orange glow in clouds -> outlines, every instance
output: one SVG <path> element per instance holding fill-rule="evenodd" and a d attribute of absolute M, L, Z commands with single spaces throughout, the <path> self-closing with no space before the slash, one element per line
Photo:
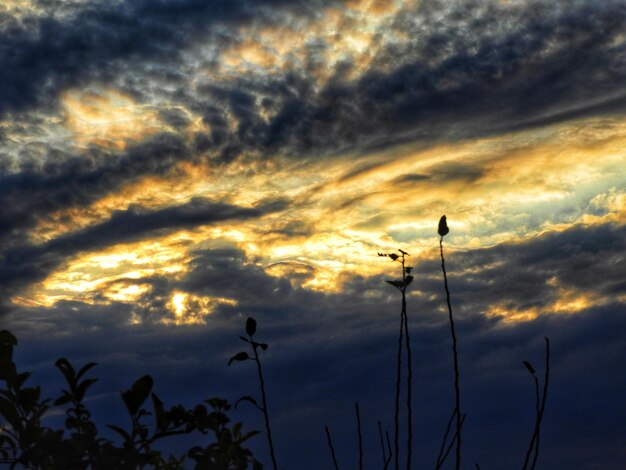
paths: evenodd
<path fill-rule="evenodd" d="M 157 132 L 164 127 L 155 110 L 135 102 L 132 98 L 114 90 L 109 89 L 101 92 L 85 92 L 73 91 L 67 92 L 62 96 L 61 100 L 66 116 L 66 126 L 72 133 L 76 145 L 83 146 L 93 144 L 108 148 L 124 149 L 129 141 L 136 141 Z"/>

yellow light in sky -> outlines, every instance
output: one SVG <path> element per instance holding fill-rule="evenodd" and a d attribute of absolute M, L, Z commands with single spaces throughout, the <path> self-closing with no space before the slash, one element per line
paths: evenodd
<path fill-rule="evenodd" d="M 190 293 L 178 291 L 174 291 L 171 296 L 166 307 L 174 314 L 174 319 L 165 317 L 161 321 L 162 323 L 180 325 L 199 324 L 204 323 L 206 316 L 211 314 L 218 305 L 237 305 L 236 300 L 227 298 L 194 295 Z"/>
<path fill-rule="evenodd" d="M 146 285 L 127 285 L 122 284 L 118 285 L 114 285 L 110 287 L 105 291 L 104 296 L 114 301 L 121 302 L 127 302 L 125 303 L 133 302 L 150 290 L 150 287 Z"/>
<path fill-rule="evenodd" d="M 185 303 L 186 297 L 187 299 L 187 294 L 181 292 L 177 292 L 172 295 L 171 302 L 171 307 L 175 315 L 179 318 L 183 316 L 186 310 Z"/>
<path fill-rule="evenodd" d="M 129 141 L 139 140 L 166 127 L 159 117 L 157 112 L 149 107 L 139 104 L 130 97 L 112 89 L 95 92 L 68 91 L 60 98 L 66 117 L 66 126 L 72 132 L 77 145 L 95 144 L 103 147 L 124 149 Z"/>

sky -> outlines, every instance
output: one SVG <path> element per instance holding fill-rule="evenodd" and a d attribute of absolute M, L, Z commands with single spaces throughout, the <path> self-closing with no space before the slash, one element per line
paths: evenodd
<path fill-rule="evenodd" d="M 449 327 L 440 265 L 437 221 L 446 213 L 450 232 L 443 241 L 459 344 L 461 382 L 466 419 L 463 451 L 466 468 L 507 468 L 521 466 L 533 427 L 534 384 L 521 362 L 528 359 L 543 374 L 544 335 L 552 340 L 551 374 L 538 469 L 620 469 L 626 459 L 626 307 L 626 2 L 622 0 L 422 0 L 3 0 L 0 15 L 0 326 L 17 334 L 19 368 L 32 371 L 48 396 L 57 396 L 63 381 L 52 363 L 63 355 L 75 363 L 98 362 L 90 405 L 102 423 L 125 423 L 119 392 L 148 372 L 166 404 L 193 404 L 215 395 L 231 400 L 259 393 L 252 363 L 226 364 L 243 345 L 238 338 L 249 315 L 259 322 L 258 338 L 271 345 L 263 357 L 279 467 L 294 470 L 332 467 L 323 426 L 332 430 L 340 465 L 354 469 L 358 457 L 353 403 L 360 403 L 366 448 L 366 468 L 380 468 L 377 421 L 391 431 L 400 300 L 397 290 L 383 281 L 398 277 L 398 264 L 376 254 L 406 250 L 416 278 L 406 293 L 414 372 L 414 468 L 433 467 L 454 399 Z M 251 429 L 263 429 L 262 416 L 242 405 L 232 415 Z M 270 464 L 263 435 L 250 442 L 256 456 Z"/>

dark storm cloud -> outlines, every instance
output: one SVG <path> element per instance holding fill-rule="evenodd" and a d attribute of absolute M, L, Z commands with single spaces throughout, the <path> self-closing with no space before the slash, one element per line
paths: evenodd
<path fill-rule="evenodd" d="M 215 249 L 195 253 L 194 260 L 189 264 L 190 271 L 183 281 L 177 284 L 178 288 L 195 294 L 236 299 L 238 303 L 237 307 L 224 306 L 225 312 L 240 311 L 267 311 L 271 309 L 276 315 L 285 310 L 291 311 L 292 307 L 308 298 L 312 299 L 318 297 L 302 289 L 294 289 L 287 277 L 274 277 L 269 275 L 260 267 L 250 262 L 242 251 L 235 249 Z"/>
<path fill-rule="evenodd" d="M 210 31 L 217 25 L 228 28 L 266 17 L 269 9 L 290 8 L 291 2 L 280 0 L 251 1 L 245 0 L 219 0 L 147 1 L 89 2 L 81 9 L 76 9 L 63 16 L 53 14 L 58 7 L 51 2 L 39 2 L 50 16 L 28 17 L 19 21 L 9 17 L 5 18 L 6 26 L 0 30 L 0 61 L 3 65 L 0 74 L 0 87 L 3 91 L 0 101 L 0 115 L 10 111 L 26 110 L 40 104 L 53 103 L 58 93 L 66 89 L 84 84 L 93 78 L 107 82 L 125 62 L 148 61 L 171 62 L 178 57 L 179 52 Z M 322 1 L 302 10 L 301 14 L 308 14 L 328 2 Z"/>
<path fill-rule="evenodd" d="M 485 174 L 485 170 L 477 167 L 460 163 L 448 163 L 441 165 L 436 165 L 430 168 L 422 174 L 418 173 L 412 173 L 400 175 L 389 181 L 389 186 L 413 186 L 428 183 L 428 184 L 459 183 L 472 183 L 477 181 Z"/>
<path fill-rule="evenodd" d="M 296 69 L 277 77 L 235 77 L 228 83 L 201 83 L 196 87 L 185 87 L 185 77 L 171 78 L 178 91 L 171 97 L 203 117 L 211 132 L 197 134 L 190 149 L 182 136 L 163 134 L 135 147 L 125 155 L 104 155 L 104 151 L 92 149 L 81 155 L 65 157 L 50 149 L 43 159 L 20 158 L 20 172 L 1 176 L 0 201 L 5 208 L 0 226 L 2 233 L 31 226 L 37 217 L 59 208 L 83 204 L 118 187 L 124 179 L 165 170 L 175 161 L 199 153 L 216 162 L 228 162 L 248 152 L 332 155 L 347 149 L 379 148 L 402 141 L 467 136 L 521 127 L 602 112 L 621 113 L 626 79 L 624 43 L 620 40 L 626 16 L 620 2 L 608 1 L 565 6 L 530 2 L 515 7 L 484 3 L 456 4 L 425 2 L 416 11 L 399 15 L 392 27 L 414 38 L 405 44 L 383 44 L 369 69 L 356 81 L 338 75 L 318 89 L 311 77 Z M 43 19 L 36 35 L 31 29 L 9 28 L 2 32 L 6 40 L 0 83 L 6 91 L 0 99 L 7 110 L 34 105 L 40 95 L 53 99 L 57 92 L 80 80 L 88 80 L 91 68 L 100 73 L 116 60 L 128 67 L 168 57 L 212 25 L 251 19 L 257 10 L 244 2 L 190 2 L 124 3 L 115 6 L 91 5 L 65 19 Z M 164 75 L 137 69 L 137 84 L 126 83 L 126 91 L 141 95 L 146 80 L 170 80 Z M 163 109 L 160 116 L 175 129 L 185 125 L 186 116 L 174 108 Z M 264 8 L 284 7 L 283 3 L 264 2 Z M 236 119 L 236 128 L 230 131 L 228 115 Z"/>
<path fill-rule="evenodd" d="M 226 220 L 243 220 L 260 217 L 279 210 L 285 207 L 285 201 L 279 200 L 262 203 L 252 208 L 244 208 L 222 203 L 218 203 L 198 197 L 183 205 L 173 206 L 158 210 L 150 210 L 137 206 L 130 206 L 126 211 L 114 211 L 109 219 L 105 222 L 66 236 L 57 237 L 48 244 L 47 249 L 54 251 L 96 249 L 118 243 L 130 242 L 161 234 L 168 230 L 191 228 Z"/>
<path fill-rule="evenodd" d="M 609 224 L 593 227 L 576 226 L 563 232 L 546 234 L 531 240 L 517 243 L 504 243 L 491 248 L 459 252 L 449 251 L 446 255 L 450 286 L 454 293 L 453 303 L 461 316 L 485 315 L 496 304 L 514 312 L 533 308 L 548 313 L 551 305 L 560 298 L 563 289 L 578 293 L 592 293 L 595 298 L 605 302 L 613 302 L 626 291 L 626 268 L 618 261 L 626 250 L 626 228 Z M 223 305 L 217 308 L 215 315 L 231 315 L 236 312 L 283 320 L 296 313 L 300 321 L 306 310 L 315 317 L 340 305 L 346 318 L 357 317 L 364 311 L 382 311 L 396 296 L 396 292 L 382 281 L 394 278 L 393 265 L 385 276 L 364 277 L 356 273 L 344 273 L 341 279 L 342 287 L 340 293 L 322 293 L 296 287 L 299 281 L 311 275 L 312 267 L 294 265 L 292 273 L 285 262 L 280 277 L 270 275 L 239 249 L 223 248 L 196 252 L 185 277 L 179 281 L 160 280 L 162 293 L 180 290 L 198 295 L 236 299 L 237 306 Z M 416 313 L 413 321 L 422 326 L 434 325 L 444 320 L 439 311 L 444 302 L 439 259 L 419 263 L 414 267 L 415 279 L 410 299 Z M 432 257 L 438 256 L 438 249 L 433 248 Z"/>
<path fill-rule="evenodd" d="M 271 103 L 272 117 L 267 124 L 261 117 L 261 109 L 249 100 L 233 99 L 235 91 L 213 88 L 213 97 L 238 112 L 240 122 L 236 137 L 240 150 L 261 147 L 270 154 L 281 150 L 297 154 L 333 154 L 346 150 L 378 149 L 401 142 L 464 138 L 498 133 L 598 114 L 622 114 L 624 109 L 626 73 L 622 32 L 626 26 L 626 14 L 621 1 L 571 3 L 564 2 L 526 2 L 515 6 L 493 2 L 422 2 L 416 10 L 399 14 L 391 28 L 406 34 L 410 39 L 405 43 L 384 43 L 375 53 L 375 59 L 359 78 L 350 80 L 340 73 L 320 86 L 303 71 L 293 70 L 278 78 L 265 77 L 256 83 L 251 79 L 243 79 L 234 84 L 240 99 L 244 88 L 264 97 L 265 102 Z M 230 156 L 235 148 L 231 141 Z"/>
<path fill-rule="evenodd" d="M 402 10 L 388 28 L 390 35 L 395 31 L 409 38 L 405 43 L 386 40 L 384 34 L 373 43 L 374 60 L 352 80 L 343 70 L 354 71 L 355 63 L 337 63 L 332 78 L 319 84 L 312 71 L 293 66 L 280 74 L 233 76 L 226 82 L 210 80 L 188 83 L 191 65 L 179 53 L 202 38 L 210 44 L 225 40 L 222 33 L 209 37 L 209 32 L 220 28 L 235 42 L 243 38 L 236 26 L 248 21 L 272 23 L 278 17 L 271 10 L 289 11 L 293 15 L 319 16 L 330 2 L 320 2 L 308 7 L 283 1 L 245 2 L 187 0 L 180 2 L 93 3 L 65 17 L 31 20 L 37 25 L 29 28 L 15 26 L 2 31 L 4 47 L 0 52 L 3 67 L 0 82 L 5 92 L 0 99 L 0 110 L 29 109 L 41 101 L 54 102 L 60 90 L 95 80 L 114 84 L 142 100 L 156 90 L 201 115 L 211 131 L 195 135 L 195 150 L 226 163 L 249 151 L 261 151 L 270 156 L 278 152 L 287 154 L 333 155 L 349 149 L 359 151 L 378 149 L 400 142 L 463 138 L 525 128 L 595 114 L 624 112 L 626 73 L 622 32 L 626 26 L 626 14 L 621 1 L 591 2 L 524 2 L 513 5 L 494 2 L 422 2 L 413 10 Z M 175 111 L 162 110 L 162 118 L 176 129 L 185 123 L 185 117 Z M 319 49 L 331 47 L 318 37 L 318 46 L 307 49 L 306 55 L 319 58 Z M 197 59 L 209 69 L 215 67 L 219 52 L 212 59 Z M 126 78 L 115 83 L 115 76 L 124 69 Z M 235 130 L 229 129 L 229 115 L 236 121 Z M 147 91 L 146 81 L 156 84 Z"/>
<path fill-rule="evenodd" d="M 0 237 L 18 233 L 18 238 L 22 236 L 20 229 L 29 229 L 41 218 L 45 218 L 50 213 L 70 207 L 82 207 L 115 190 L 124 183 L 144 174 L 163 174 L 179 160 L 190 157 L 190 153 L 185 143 L 179 136 L 169 133 L 162 133 L 130 147 L 127 151 L 120 153 L 111 152 L 93 147 L 83 155 L 69 154 L 52 154 L 46 161 L 22 162 L 20 171 L 0 175 L 0 205 L 4 208 L 0 215 Z"/>
<path fill-rule="evenodd" d="M 545 234 L 529 241 L 514 243 L 503 243 L 491 248 L 449 253 L 447 264 L 451 277 L 451 285 L 460 299 L 460 309 L 467 314 L 485 313 L 490 305 L 499 305 L 512 312 L 536 308 L 540 310 L 549 309 L 551 304 L 560 298 L 562 289 L 574 292 L 592 294 L 594 298 L 607 300 L 616 299 L 626 291 L 626 266 L 620 261 L 626 251 L 626 227 L 606 224 L 589 227 L 578 225 L 564 231 Z M 416 265 L 416 281 L 420 272 L 427 273 L 425 279 L 419 280 L 417 286 L 427 294 L 437 291 L 439 279 L 431 274 L 437 271 L 439 260 Z M 426 305 L 434 305 L 430 300 Z"/>
<path fill-rule="evenodd" d="M 46 243 L 39 245 L 25 245 L 5 251 L 0 259 L 0 282 L 5 290 L 1 296 L 10 295 L 14 290 L 43 278 L 70 256 L 85 251 L 96 250 L 122 243 L 127 243 L 165 234 L 172 230 L 197 227 L 222 221 L 240 221 L 257 218 L 284 208 L 285 202 L 280 200 L 264 202 L 252 208 L 244 208 L 210 201 L 200 198 L 195 198 L 186 204 L 157 210 L 149 210 L 134 206 L 124 211 L 117 211 L 106 221 L 66 235 L 59 236 Z"/>
<path fill-rule="evenodd" d="M 397 177 L 393 179 L 390 183 L 393 185 L 410 185 L 430 180 L 430 177 L 428 175 L 415 173 L 409 174 L 404 174 Z"/>

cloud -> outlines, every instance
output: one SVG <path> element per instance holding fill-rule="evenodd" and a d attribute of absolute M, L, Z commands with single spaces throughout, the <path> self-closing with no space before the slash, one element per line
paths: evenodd
<path fill-rule="evenodd" d="M 515 6 L 493 2 L 475 2 L 462 5 L 452 2 L 425 2 L 413 10 L 399 13 L 387 34 L 401 33 L 412 39 L 402 43 L 386 42 L 372 53 L 375 59 L 354 79 L 340 75 L 321 84 L 305 73 L 291 70 L 287 74 L 262 78 L 264 84 L 255 91 L 273 103 L 271 117 L 266 125 L 260 117 L 261 108 L 239 107 L 240 126 L 238 136 L 244 149 L 260 147 L 270 155 L 277 151 L 308 155 L 332 154 L 345 150 L 366 151 L 411 140 L 433 142 L 443 139 L 459 139 L 496 134 L 597 113 L 622 113 L 624 96 L 622 85 L 626 72 L 620 59 L 624 45 L 620 35 L 625 21 L 620 2 L 583 3 L 572 6 L 524 2 Z M 236 84 L 236 90 L 255 89 L 255 78 L 247 78 Z M 249 135 L 243 129 L 255 129 Z"/>
<path fill-rule="evenodd" d="M 87 84 L 91 79 L 106 81 L 122 70 L 125 62 L 145 61 L 174 62 L 179 59 L 179 53 L 199 39 L 206 36 L 217 27 L 233 28 L 263 18 L 269 9 L 288 8 L 289 2 L 270 0 L 261 2 L 213 0 L 209 1 L 186 0 L 177 2 L 90 2 L 64 15 L 53 16 L 56 6 L 52 7 L 44 2 L 40 5 L 49 15 L 28 17 L 19 21 L 8 18 L 10 26 L 0 30 L 0 40 L 5 46 L 0 53 L 0 61 L 5 64 L 0 75 L 0 84 L 4 92 L 0 101 L 0 115 L 10 111 L 22 111 L 37 105 L 52 103 L 61 91 Z M 313 3 L 312 9 L 320 7 Z M 303 13 L 311 13 L 306 8 Z"/>
<path fill-rule="evenodd" d="M 124 182 L 132 180 L 141 174 L 157 174 L 167 172 L 177 161 L 190 156 L 187 146 L 178 136 L 170 133 L 161 133 L 131 147 L 123 153 L 104 151 L 94 148 L 82 155 L 70 154 L 56 155 L 48 161 L 30 165 L 26 161 L 21 171 L 5 174 L 0 177 L 0 202 L 8 209 L 1 214 L 0 235 L 6 234 L 17 229 L 31 228 L 38 218 L 63 208 L 81 206 L 85 205 L 120 187 Z"/>
<path fill-rule="evenodd" d="M 6 290 L 4 295 L 10 295 L 16 289 L 42 279 L 53 270 L 59 267 L 64 260 L 81 252 L 98 250 L 118 244 L 133 242 L 177 230 L 196 228 L 205 225 L 226 221 L 255 219 L 284 208 L 286 202 L 281 200 L 269 201 L 250 208 L 240 207 L 196 198 L 185 204 L 177 206 L 172 206 L 157 210 L 147 210 L 131 206 L 128 210 L 114 212 L 107 221 L 55 238 L 44 244 L 34 245 L 23 244 L 22 246 L 5 251 L 0 266 L 0 279 Z"/>

